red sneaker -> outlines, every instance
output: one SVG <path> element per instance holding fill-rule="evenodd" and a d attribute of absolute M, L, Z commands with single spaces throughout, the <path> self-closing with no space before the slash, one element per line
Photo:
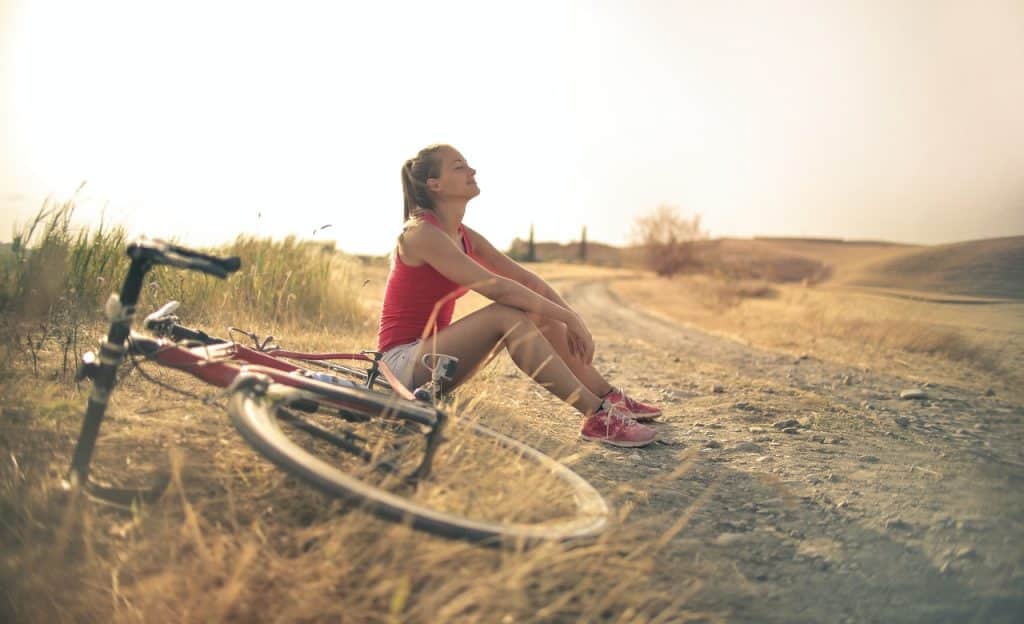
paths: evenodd
<path fill-rule="evenodd" d="M 585 420 L 580 434 L 585 440 L 603 442 L 612 446 L 625 447 L 640 447 L 648 445 L 656 439 L 657 435 L 654 429 L 638 423 L 627 414 L 621 411 L 616 405 L 605 402 L 600 409 Z"/>
<path fill-rule="evenodd" d="M 620 389 L 613 387 L 612 391 L 604 397 L 623 411 L 627 412 L 632 418 L 638 422 L 650 422 L 662 415 L 662 411 L 658 407 L 640 402 L 628 396 Z"/>

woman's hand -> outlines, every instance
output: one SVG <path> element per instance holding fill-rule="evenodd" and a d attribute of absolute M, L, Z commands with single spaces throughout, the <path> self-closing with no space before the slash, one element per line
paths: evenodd
<path fill-rule="evenodd" d="M 567 324 L 567 334 L 568 346 L 570 353 L 579 358 L 585 365 L 591 365 L 594 353 L 594 344 L 593 339 L 589 331 L 579 317 L 574 315 L 574 319 L 571 323 Z"/>

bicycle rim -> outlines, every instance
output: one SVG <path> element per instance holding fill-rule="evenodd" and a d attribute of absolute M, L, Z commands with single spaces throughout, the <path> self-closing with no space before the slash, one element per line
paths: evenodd
<path fill-rule="evenodd" d="M 412 488 L 401 478 L 413 462 L 403 461 L 404 448 L 390 454 L 387 441 L 374 444 L 362 432 L 349 430 L 335 435 L 362 437 L 372 451 L 364 459 L 342 452 L 296 426 L 296 413 L 279 405 L 262 389 L 250 386 L 235 389 L 228 406 L 234 425 L 256 450 L 287 472 L 329 495 L 359 502 L 361 506 L 379 517 L 444 537 L 494 544 L 558 540 L 565 541 L 591 538 L 604 531 L 610 509 L 597 491 L 571 469 L 533 448 L 477 423 L 461 421 L 450 426 L 434 460 L 432 474 Z M 363 407 L 356 410 L 384 431 L 392 429 L 398 439 L 416 436 L 401 430 L 416 426 L 400 421 L 406 410 L 422 413 L 423 405 L 348 388 L 345 393 L 357 392 L 368 405 L 376 400 L 376 408 Z M 321 431 L 349 425 L 341 416 L 318 412 L 313 425 Z M 392 474 L 380 468 L 386 464 L 396 469 Z M 350 418 L 354 410 L 346 407 L 344 411 Z"/>

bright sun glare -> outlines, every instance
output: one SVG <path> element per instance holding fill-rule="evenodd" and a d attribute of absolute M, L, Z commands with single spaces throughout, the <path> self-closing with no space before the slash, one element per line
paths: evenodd
<path fill-rule="evenodd" d="M 242 232 L 276 236 L 293 234 L 336 238 L 340 248 L 357 253 L 387 253 L 400 219 L 399 164 L 423 145 L 443 141 L 457 146 L 476 167 L 483 194 L 471 204 L 467 221 L 502 247 L 535 224 L 539 239 L 570 240 L 586 225 L 591 240 L 625 243 L 633 216 L 666 202 L 700 214 L 716 236 L 765 234 L 808 235 L 935 242 L 1024 233 L 1024 68 L 1024 8 L 1017 2 L 957 3 L 764 3 L 741 12 L 704 3 L 519 3 L 495 8 L 475 2 L 387 3 L 182 3 L 14 1 L 3 8 L 3 149 L 0 153 L 0 239 L 8 239 L 13 221 L 24 221 L 49 193 L 64 197 L 86 180 L 78 217 L 85 223 L 103 217 L 134 230 L 205 245 L 223 242 Z"/>

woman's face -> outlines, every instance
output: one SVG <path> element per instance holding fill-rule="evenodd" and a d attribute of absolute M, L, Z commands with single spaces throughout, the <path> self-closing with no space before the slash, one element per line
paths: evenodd
<path fill-rule="evenodd" d="M 456 149 L 446 149 L 441 151 L 440 156 L 442 160 L 440 177 L 428 179 L 428 186 L 437 198 L 442 200 L 447 198 L 468 200 L 478 195 L 480 191 L 475 180 L 476 170 L 471 167 L 465 159 Z"/>

